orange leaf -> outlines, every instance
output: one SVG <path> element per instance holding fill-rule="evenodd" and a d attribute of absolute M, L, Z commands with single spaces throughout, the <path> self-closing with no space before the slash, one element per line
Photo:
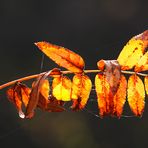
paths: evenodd
<path fill-rule="evenodd" d="M 54 78 L 52 84 L 52 95 L 58 100 L 66 101 L 70 101 L 72 99 L 70 98 L 71 92 L 71 81 L 68 77 L 64 76 L 60 75 L 62 76 L 56 77 Z"/>
<path fill-rule="evenodd" d="M 137 72 L 144 71 L 148 70 L 148 50 L 140 59 L 136 65 L 134 70 Z"/>
<path fill-rule="evenodd" d="M 100 110 L 100 115 L 102 118 L 105 114 L 109 114 L 113 115 L 115 114 L 114 112 L 118 112 L 119 111 L 115 109 L 115 111 L 114 110 L 115 105 L 118 103 L 119 103 L 118 98 L 119 95 L 115 96 L 117 92 L 118 91 L 120 91 L 121 88 L 118 90 L 120 81 L 121 77 L 121 72 L 119 63 L 115 60 L 110 60 L 106 61 L 104 60 L 100 60 L 97 64 L 99 69 L 104 70 L 103 74 L 100 74 L 96 75 L 95 82 L 96 91 L 98 99 L 98 106 Z M 123 79 L 122 81 L 124 81 Z"/>
<path fill-rule="evenodd" d="M 148 77 L 147 75 L 144 79 L 144 81 L 146 93 L 148 96 Z"/>
<path fill-rule="evenodd" d="M 41 88 L 43 84 L 45 79 L 50 75 L 51 71 L 48 72 L 43 75 L 38 77 L 36 81 L 34 82 L 31 93 L 30 92 L 30 97 L 27 107 L 25 115 L 26 118 L 32 118 L 34 115 L 34 111 L 36 108 L 38 104 L 40 91 L 41 91 Z"/>
<path fill-rule="evenodd" d="M 71 96 L 73 103 L 71 107 L 74 110 L 79 110 L 84 108 L 87 103 L 91 90 L 92 86 L 92 83 L 90 79 L 87 75 L 76 74 L 73 78 L 72 87 L 72 92 Z"/>
<path fill-rule="evenodd" d="M 59 65 L 75 73 L 82 73 L 84 68 L 84 62 L 82 58 L 82 57 L 70 50 L 63 47 L 62 47 L 48 43 L 49 42 L 38 42 L 34 44 L 37 45 L 39 49 L 55 62 Z"/>
<path fill-rule="evenodd" d="M 29 99 L 29 95 L 31 90 L 25 85 L 20 83 L 16 83 L 13 87 L 9 88 L 6 93 L 7 93 L 7 96 L 10 101 L 15 105 L 19 113 L 19 116 L 22 118 L 26 117 L 25 116 L 22 110 L 22 104 L 23 102 L 25 106 L 27 106 Z"/>
<path fill-rule="evenodd" d="M 126 93 L 127 85 L 127 81 L 124 75 L 121 75 L 121 77 L 120 81 L 119 86 L 115 95 L 113 99 L 114 103 L 114 105 L 113 114 L 117 116 L 119 119 L 121 116 L 123 111 L 123 107 L 125 103 L 126 99 Z"/>
<path fill-rule="evenodd" d="M 131 69 L 135 66 L 146 51 L 146 49 L 148 46 L 148 30 L 147 30 L 141 34 L 138 35 L 129 40 L 129 42 L 125 45 L 120 54 L 117 60 L 118 60 L 119 64 L 121 65 L 121 69 L 123 70 L 127 70 Z"/>
<path fill-rule="evenodd" d="M 133 75 L 129 77 L 128 84 L 128 102 L 131 109 L 133 113 L 137 116 L 141 116 L 144 110 L 145 104 L 145 94 L 144 85 L 141 79 L 136 75 Z"/>

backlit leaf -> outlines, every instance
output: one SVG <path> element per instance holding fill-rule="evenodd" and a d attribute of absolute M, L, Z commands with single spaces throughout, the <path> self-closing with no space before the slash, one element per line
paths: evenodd
<path fill-rule="evenodd" d="M 129 77 L 128 84 L 128 102 L 131 109 L 133 113 L 137 116 L 141 116 L 144 110 L 145 104 L 145 100 L 144 102 L 145 96 L 145 94 L 144 85 L 141 79 L 136 75 L 133 75 Z"/>
<path fill-rule="evenodd" d="M 148 50 L 140 59 L 136 65 L 134 70 L 137 72 L 144 71 L 148 70 Z"/>
<path fill-rule="evenodd" d="M 20 83 L 16 83 L 15 85 L 8 89 L 6 93 L 7 93 L 7 96 L 10 101 L 15 105 L 19 113 L 20 118 L 24 118 L 25 116 L 22 110 L 22 104 L 26 105 L 24 106 L 26 107 L 28 103 L 29 99 L 29 95 L 31 91 L 30 88 L 29 88 L 25 85 Z"/>
<path fill-rule="evenodd" d="M 121 65 L 121 69 L 123 70 L 127 70 L 131 69 L 135 66 L 146 51 L 146 49 L 148 46 L 148 30 L 147 30 L 141 34 L 138 35 L 129 40 L 129 42 L 125 45 L 120 54 L 117 60 L 118 60 L 119 64 Z"/>
<path fill-rule="evenodd" d="M 37 45 L 39 49 L 55 62 L 59 65 L 75 73 L 82 73 L 84 68 L 84 62 L 82 58 L 82 57 L 70 50 L 63 47 L 62 47 L 48 43 L 49 42 L 38 42 L 34 44 Z"/>
<path fill-rule="evenodd" d="M 52 95 L 58 100 L 66 101 L 70 101 L 71 99 L 71 85 L 72 87 L 71 81 L 68 77 L 64 76 L 60 75 L 62 76 L 56 77 L 54 78 L 52 84 Z"/>
<path fill-rule="evenodd" d="M 92 86 L 92 83 L 90 79 L 87 75 L 79 74 L 75 74 L 77 75 L 74 75 L 72 83 L 72 94 L 71 96 L 73 103 L 71 107 L 74 110 L 80 110 L 84 108 L 87 103 L 91 90 Z"/>
<path fill-rule="evenodd" d="M 51 71 L 48 72 L 43 75 L 38 77 L 36 81 L 34 82 L 31 93 L 30 92 L 30 97 L 27 107 L 25 115 L 26 118 L 32 118 L 34 115 L 34 111 L 36 108 L 38 104 L 40 91 L 45 79 L 50 75 Z"/>
<path fill-rule="evenodd" d="M 115 95 L 114 94 L 113 102 L 114 100 L 114 105 L 113 114 L 119 118 L 121 117 L 123 111 L 123 107 L 126 101 L 126 97 L 127 85 L 127 81 L 124 75 L 121 75 L 119 86 Z"/>

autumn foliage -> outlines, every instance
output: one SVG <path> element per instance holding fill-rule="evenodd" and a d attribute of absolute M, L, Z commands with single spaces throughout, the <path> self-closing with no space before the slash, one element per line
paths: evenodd
<path fill-rule="evenodd" d="M 72 104 L 69 108 L 74 111 L 83 110 L 88 102 L 89 97 L 92 89 L 92 82 L 90 78 L 86 75 L 84 68 L 85 64 L 83 59 L 81 56 L 66 48 L 51 44 L 47 42 L 38 42 L 34 44 L 47 56 L 60 66 L 65 68 L 70 71 L 74 74 L 72 80 L 66 76 L 64 72 L 57 68 L 55 68 L 43 74 L 39 74 L 36 80 L 35 80 L 30 88 L 20 82 L 15 83 L 14 85 L 7 90 L 7 94 L 8 98 L 16 107 L 21 118 L 33 118 L 36 108 L 39 108 L 44 111 L 53 112 L 61 112 L 66 110 L 64 104 L 70 100 Z M 98 68 L 98 72 L 95 77 L 95 84 L 96 96 L 98 104 L 99 113 L 102 118 L 107 115 L 115 116 L 119 118 L 122 116 L 123 110 L 126 101 L 126 99 L 128 103 L 131 110 L 135 116 L 141 116 L 143 113 L 145 105 L 145 96 L 148 95 L 148 78 L 147 74 L 148 66 L 148 29 L 145 32 L 130 39 L 128 43 L 124 46 L 117 60 L 99 60 L 97 64 Z M 128 77 L 124 75 L 125 69 L 128 73 L 128 70 L 133 70 L 133 74 Z M 138 76 L 141 71 L 144 79 Z M 52 82 L 49 82 L 48 78 L 52 78 Z"/>

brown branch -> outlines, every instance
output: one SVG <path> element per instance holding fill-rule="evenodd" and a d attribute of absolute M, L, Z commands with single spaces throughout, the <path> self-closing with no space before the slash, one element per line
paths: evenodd
<path fill-rule="evenodd" d="M 44 73 L 36 74 L 32 75 L 21 78 L 8 82 L 4 84 L 0 85 L 0 90 L 11 85 L 15 84 L 16 82 L 20 82 L 25 81 L 36 78 L 40 75 L 42 75 L 46 73 L 47 72 L 42 72 Z M 148 74 L 138 73 L 137 73 L 130 71 L 121 71 L 122 73 L 127 74 L 136 74 L 140 76 L 148 76 Z M 84 73 L 96 73 L 101 72 L 101 70 L 84 70 Z M 71 74 L 74 72 L 68 71 L 62 71 L 63 74 Z"/>

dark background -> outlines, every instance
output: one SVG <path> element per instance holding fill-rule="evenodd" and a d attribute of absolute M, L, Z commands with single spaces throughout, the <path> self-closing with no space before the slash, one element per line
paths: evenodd
<path fill-rule="evenodd" d="M 37 0 L 0 0 L 0 85 L 8 81 L 32 74 L 39 73 L 42 54 L 34 45 L 33 43 L 39 41 L 48 41 L 52 43 L 66 47 L 76 52 L 82 56 L 86 63 L 86 69 L 97 69 L 96 62 L 101 59 L 116 59 L 122 48 L 130 38 L 142 32 L 148 28 L 148 17 L 147 10 L 148 2 L 140 0 L 58 0 L 60 1 L 52 0 L 41 1 Z M 77 112 L 53 113 L 47 113 L 37 110 L 35 117 L 31 120 L 21 120 L 18 116 L 15 107 L 6 99 L 5 90 L 4 88 L 0 93 L 0 148 L 14 147 L 16 148 L 20 147 L 24 148 L 29 147 L 34 147 L 38 148 L 42 147 L 61 148 L 79 148 L 83 147 L 88 148 L 108 148 L 129 147 L 140 148 L 148 147 L 148 117 L 147 104 L 142 118 L 122 118 L 119 120 L 111 117 L 100 119 L 88 113 L 88 111 Z M 54 62 L 45 57 L 43 71 L 45 71 L 57 66 Z M 97 111 L 96 101 L 93 102 L 89 102 L 87 108 L 92 111 Z M 128 105 L 125 109 L 125 114 L 131 114 Z M 97 99 L 93 91 L 89 99 Z M 92 81 L 94 81 L 94 76 L 90 74 Z"/>

